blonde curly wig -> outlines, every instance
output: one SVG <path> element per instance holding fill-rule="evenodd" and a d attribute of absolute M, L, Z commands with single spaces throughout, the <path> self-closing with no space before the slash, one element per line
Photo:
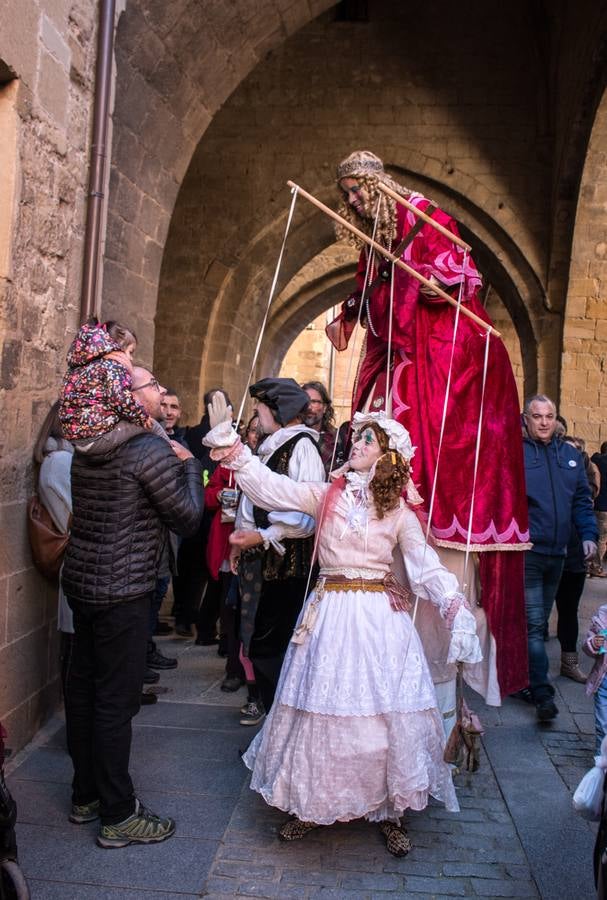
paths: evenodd
<path fill-rule="evenodd" d="M 341 202 L 338 208 L 339 215 L 371 237 L 379 198 L 379 214 L 376 235 L 376 240 L 388 248 L 396 236 L 396 201 L 379 192 L 378 185 L 380 181 L 396 192 L 406 197 L 411 193 L 409 189 L 397 183 L 384 169 L 382 160 L 370 151 L 363 150 L 352 153 L 341 162 L 337 169 L 337 182 L 341 197 Z M 365 188 L 368 194 L 368 200 L 365 205 L 366 217 L 361 217 L 346 201 L 340 183 L 343 178 L 355 178 L 359 184 Z M 363 241 L 343 226 L 338 223 L 335 227 L 336 238 L 347 240 L 349 244 L 360 250 L 365 245 Z"/>

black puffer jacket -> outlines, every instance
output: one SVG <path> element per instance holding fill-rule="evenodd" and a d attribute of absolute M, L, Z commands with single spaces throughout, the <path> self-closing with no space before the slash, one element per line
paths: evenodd
<path fill-rule="evenodd" d="M 159 560 L 166 540 L 168 528 L 182 535 L 195 534 L 203 514 L 203 495 L 200 463 L 195 458 L 180 462 L 165 440 L 152 434 L 136 435 L 107 457 L 93 458 L 75 454 L 71 472 L 73 511 L 72 527 L 63 570 L 63 586 L 67 597 L 83 602 L 107 605 L 141 596 L 154 590 Z"/>

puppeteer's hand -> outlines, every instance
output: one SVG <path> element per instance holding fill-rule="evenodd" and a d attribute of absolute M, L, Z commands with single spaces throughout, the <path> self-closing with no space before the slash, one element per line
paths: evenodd
<path fill-rule="evenodd" d="M 175 441 L 171 440 L 170 443 L 173 450 L 178 458 L 183 461 L 194 458 L 193 455 L 188 448 L 185 447 L 181 444 Z"/>
<path fill-rule="evenodd" d="M 212 429 L 216 426 L 226 421 L 231 422 L 232 418 L 232 407 L 227 404 L 226 399 L 221 391 L 215 391 L 210 404 L 208 404 L 207 408 L 209 416 L 210 428 Z"/>
<path fill-rule="evenodd" d="M 263 539 L 257 530 L 237 530 L 232 533 L 229 538 L 230 544 L 242 551 L 257 546 L 263 542 Z"/>
<path fill-rule="evenodd" d="M 240 548 L 230 545 L 229 560 L 230 570 L 233 575 L 238 575 L 238 566 L 240 555 Z"/>
<path fill-rule="evenodd" d="M 597 551 L 597 546 L 595 542 L 591 541 L 583 541 L 582 543 L 585 560 L 588 561 L 594 557 Z"/>

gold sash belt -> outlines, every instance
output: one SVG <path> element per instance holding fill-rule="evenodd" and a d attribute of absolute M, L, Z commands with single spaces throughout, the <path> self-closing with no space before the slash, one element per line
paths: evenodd
<path fill-rule="evenodd" d="M 341 579 L 332 577 L 325 579 L 323 589 L 325 591 L 353 591 L 376 592 L 385 592 L 386 588 L 383 580 L 349 579 Z"/>
<path fill-rule="evenodd" d="M 314 628 L 318 613 L 318 607 L 326 591 L 353 591 L 387 593 L 393 611 L 408 611 L 412 604 L 411 592 L 398 582 L 392 573 L 388 573 L 383 580 L 350 579 L 337 575 L 328 577 L 320 576 L 314 591 L 315 597 L 306 607 L 301 622 L 295 629 L 290 641 L 297 644 L 302 644 Z"/>

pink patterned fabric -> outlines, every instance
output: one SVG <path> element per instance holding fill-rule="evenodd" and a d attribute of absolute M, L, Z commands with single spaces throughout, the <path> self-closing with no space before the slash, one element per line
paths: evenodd
<path fill-rule="evenodd" d="M 64 378 L 60 399 L 59 416 L 64 437 L 71 441 L 94 438 L 113 430 L 121 419 L 144 427 L 149 415 L 132 394 L 132 381 L 130 372 L 118 361 L 107 358 L 107 354 L 121 349 L 112 339 L 102 325 L 82 325 L 67 355 L 68 371 Z"/>

